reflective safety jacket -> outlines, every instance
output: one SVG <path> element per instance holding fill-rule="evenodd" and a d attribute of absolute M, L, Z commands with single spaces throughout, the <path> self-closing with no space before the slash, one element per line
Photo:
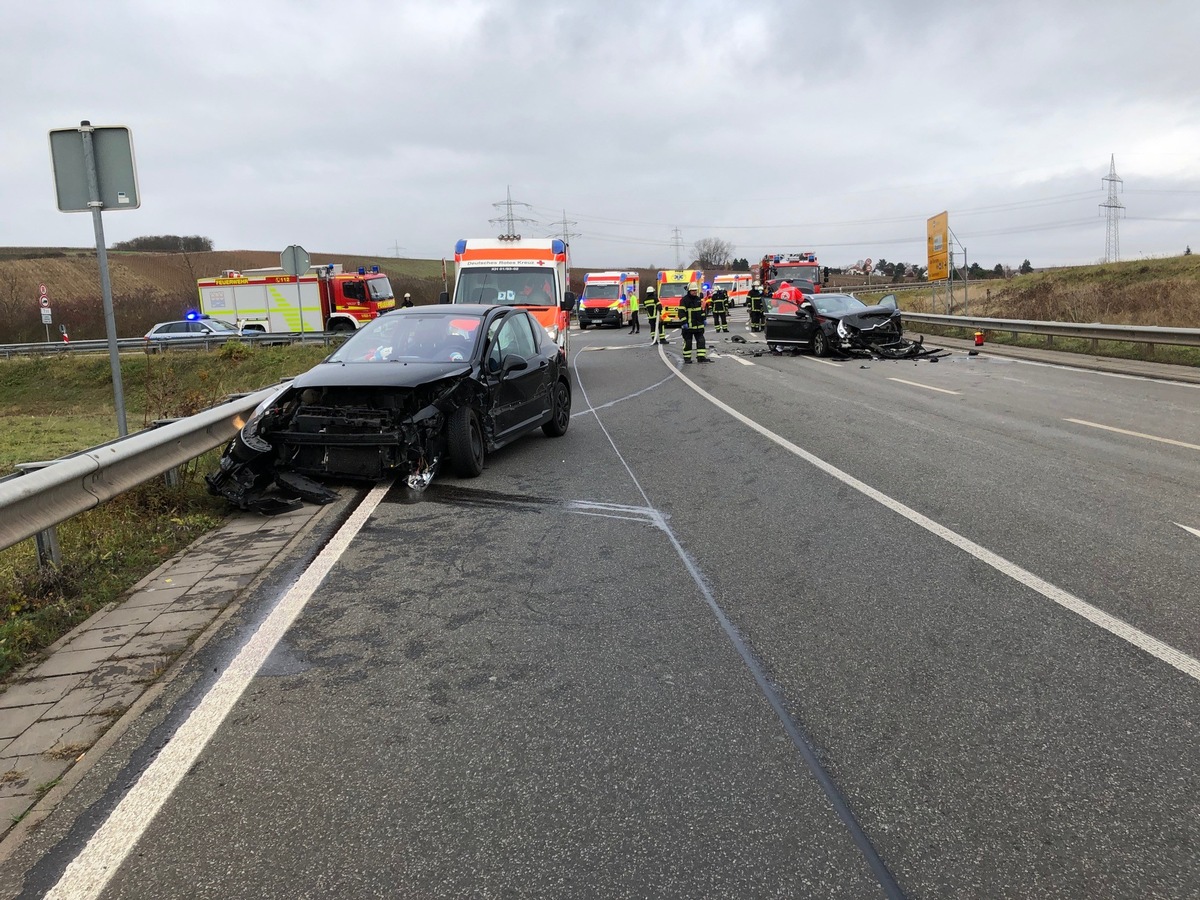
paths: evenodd
<path fill-rule="evenodd" d="M 649 318 L 657 318 L 660 310 L 660 304 L 656 294 L 647 294 L 642 302 L 644 310 Z"/>
<path fill-rule="evenodd" d="M 705 326 L 705 312 L 702 298 L 697 294 L 688 293 L 680 300 L 679 313 L 683 329 L 689 331 L 703 331 Z"/>
<path fill-rule="evenodd" d="M 635 313 L 639 311 L 639 301 L 635 294 L 629 294 L 627 298 L 628 309 L 631 313 Z"/>
<path fill-rule="evenodd" d="M 714 291 L 711 297 L 711 311 L 715 313 L 727 313 L 729 306 L 728 292 L 723 289 L 719 289 Z"/>
<path fill-rule="evenodd" d="M 747 305 L 751 311 L 760 312 L 764 311 L 765 307 L 763 293 L 760 288 L 752 288 L 748 291 L 747 298 Z"/>

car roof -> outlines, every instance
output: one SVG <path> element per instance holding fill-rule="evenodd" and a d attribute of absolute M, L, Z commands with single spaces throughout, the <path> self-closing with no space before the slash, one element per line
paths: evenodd
<path fill-rule="evenodd" d="M 508 305 L 492 304 L 457 304 L 446 303 L 442 304 L 430 304 L 394 309 L 382 314 L 387 317 L 400 316 L 410 316 L 434 313 L 448 315 L 459 315 L 484 317 L 493 310 L 505 310 L 515 308 Z"/>

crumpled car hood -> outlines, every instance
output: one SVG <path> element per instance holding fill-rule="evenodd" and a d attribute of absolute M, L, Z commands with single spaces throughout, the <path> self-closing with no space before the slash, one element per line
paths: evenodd
<path fill-rule="evenodd" d="M 295 389 L 330 387 L 415 387 L 442 379 L 466 374 L 471 371 L 471 365 L 458 362 L 435 363 L 427 362 L 391 362 L 351 363 L 331 362 L 322 364 L 295 378 L 290 384 Z"/>
<path fill-rule="evenodd" d="M 876 327 L 894 317 L 898 322 L 900 318 L 900 311 L 888 306 L 872 306 L 861 310 L 832 317 L 837 318 L 849 325 L 861 329 L 868 329 Z"/>

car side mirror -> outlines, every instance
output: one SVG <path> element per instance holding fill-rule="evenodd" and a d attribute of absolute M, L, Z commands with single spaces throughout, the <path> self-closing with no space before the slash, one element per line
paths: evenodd
<path fill-rule="evenodd" d="M 563 299 L 560 305 L 561 309 L 568 311 L 572 311 L 576 304 L 576 296 L 572 291 L 567 291 L 564 295 Z"/>
<path fill-rule="evenodd" d="M 797 315 L 808 314 L 813 308 L 813 304 L 807 300 L 800 303 L 797 309 Z"/>
<path fill-rule="evenodd" d="M 511 354 L 503 358 L 502 367 L 502 376 L 506 376 L 511 373 L 525 370 L 529 368 L 529 362 L 524 358 L 515 354 Z"/>
<path fill-rule="evenodd" d="M 445 304 L 449 303 L 449 293 L 445 291 L 441 291 L 438 296 L 439 296 L 438 302 L 441 304 Z"/>

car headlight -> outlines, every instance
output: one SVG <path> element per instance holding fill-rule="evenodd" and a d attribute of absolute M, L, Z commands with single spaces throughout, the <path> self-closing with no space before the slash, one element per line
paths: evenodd
<path fill-rule="evenodd" d="M 545 326 L 545 330 L 551 341 L 557 342 L 559 335 L 559 327 L 555 324 L 550 326 Z"/>
<path fill-rule="evenodd" d="M 846 339 L 850 336 L 850 334 L 843 321 L 839 320 L 837 326 L 837 333 L 841 338 Z"/>
<path fill-rule="evenodd" d="M 274 406 L 282 395 L 290 389 L 288 385 L 284 385 L 257 406 L 240 431 L 240 437 L 242 441 L 248 448 L 257 452 L 270 452 L 272 448 L 270 444 L 258 437 L 258 432 L 263 418 L 268 410 Z"/>

